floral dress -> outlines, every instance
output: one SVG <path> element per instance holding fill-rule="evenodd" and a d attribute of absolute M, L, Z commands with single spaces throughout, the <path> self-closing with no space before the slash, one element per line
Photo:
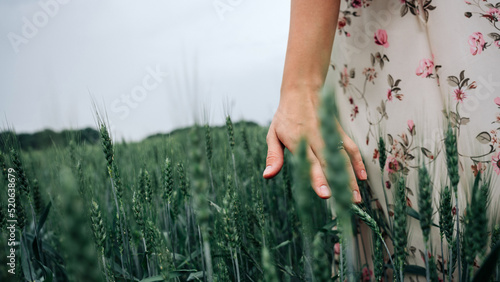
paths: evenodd
<path fill-rule="evenodd" d="M 499 0 L 348 0 L 342 1 L 337 29 L 326 86 L 334 89 L 339 110 L 340 121 L 344 129 L 358 145 L 367 167 L 368 179 L 373 197 L 377 199 L 386 216 L 392 216 L 392 187 L 399 173 L 407 175 L 407 205 L 418 211 L 417 199 L 418 195 L 417 176 L 418 167 L 424 162 L 432 175 L 433 191 L 434 222 L 438 222 L 437 208 L 440 189 L 449 184 L 444 143 L 444 132 L 450 123 L 457 133 L 459 160 L 459 214 L 463 213 L 474 177 L 479 172 L 490 178 L 491 195 L 490 214 L 498 214 L 500 190 L 500 89 L 500 4 Z M 424 248 L 419 222 L 409 217 L 408 263 L 422 265 Z M 441 261 L 439 229 L 432 227 L 433 254 Z M 384 139 L 387 158 L 382 175 L 379 161 L 379 148 L 380 138 Z M 388 199 L 388 206 L 384 197 L 384 189 Z"/>

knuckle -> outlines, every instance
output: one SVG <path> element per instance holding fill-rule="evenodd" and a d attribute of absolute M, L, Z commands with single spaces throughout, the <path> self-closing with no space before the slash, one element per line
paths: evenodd
<path fill-rule="evenodd" d="M 274 163 L 280 160 L 280 156 L 279 153 L 278 153 L 274 151 L 268 151 L 268 153 L 266 159 L 266 163 Z"/>
<path fill-rule="evenodd" d="M 361 159 L 357 159 L 359 160 L 356 160 L 352 162 L 354 168 L 355 167 L 361 169 L 365 168 L 364 167 L 364 164 L 362 160 Z"/>
<path fill-rule="evenodd" d="M 351 179 L 350 182 L 350 186 L 352 190 L 355 190 L 359 192 L 359 189 L 356 179 Z"/>
<path fill-rule="evenodd" d="M 354 156 L 357 157 L 360 153 L 359 148 L 354 144 L 355 145 L 351 145 L 350 149 L 350 153 Z"/>
<path fill-rule="evenodd" d="M 271 136 L 269 132 L 266 137 L 266 142 L 268 145 L 271 141 Z"/>
<path fill-rule="evenodd" d="M 327 185 L 327 183 L 326 179 L 322 176 L 321 175 L 311 176 L 311 182 L 313 186 L 314 187 L 318 187 L 323 185 Z"/>

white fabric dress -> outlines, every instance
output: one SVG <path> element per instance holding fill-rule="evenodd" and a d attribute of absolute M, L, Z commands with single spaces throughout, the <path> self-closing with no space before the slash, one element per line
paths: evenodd
<path fill-rule="evenodd" d="M 458 144 L 460 156 L 459 212 L 463 213 L 474 175 L 478 171 L 490 172 L 492 194 L 491 213 L 499 213 L 500 183 L 498 179 L 500 168 L 500 3 L 490 0 L 409 0 L 348 0 L 342 2 L 331 61 L 326 85 L 335 89 L 341 122 L 344 129 L 358 145 L 366 165 L 372 191 L 385 211 L 383 188 L 388 193 L 389 203 L 392 203 L 392 191 L 389 187 L 394 174 L 405 171 L 408 175 L 408 204 L 418 211 L 417 167 L 424 161 L 433 175 L 434 191 L 434 210 L 437 206 L 440 190 L 449 183 L 446 166 L 443 138 L 447 123 L 447 115 L 459 133 Z M 410 220 L 410 235 L 408 248 L 413 250 L 424 250 L 421 232 L 418 221 Z M 382 180 L 378 158 L 378 137 L 384 137 L 387 153 L 387 162 Z M 439 231 L 434 227 L 432 239 L 436 258 L 440 253 Z M 409 257 L 409 263 L 423 265 L 421 257 L 417 251 L 415 257 Z M 434 222 L 439 219 L 435 213 Z"/>

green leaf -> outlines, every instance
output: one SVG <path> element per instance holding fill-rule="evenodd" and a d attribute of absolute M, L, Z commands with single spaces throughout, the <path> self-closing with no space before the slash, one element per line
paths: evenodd
<path fill-rule="evenodd" d="M 188 276 L 187 281 L 198 280 L 199 280 L 204 276 L 204 272 L 203 271 L 200 271 L 192 273 Z"/>
<path fill-rule="evenodd" d="M 189 262 L 192 260 L 190 259 L 194 259 L 198 256 L 201 255 L 201 249 L 199 249 L 191 253 L 191 255 L 187 257 L 186 258 L 182 263 L 178 266 L 179 268 L 183 266 Z"/>
<path fill-rule="evenodd" d="M 35 237 L 32 242 L 32 248 L 35 259 L 40 260 L 40 255 L 38 249 L 38 242 L 37 237 Z"/>
<path fill-rule="evenodd" d="M 289 240 L 287 240 L 274 247 L 271 249 L 278 249 L 287 245 L 291 243 L 291 241 Z"/>
<path fill-rule="evenodd" d="M 321 229 L 327 232 L 331 231 L 333 227 L 337 226 L 337 220 L 336 218 L 334 219 L 329 223 L 323 226 Z"/>
<path fill-rule="evenodd" d="M 414 218 L 420 221 L 420 214 L 414 209 L 408 206 L 407 207 L 407 213 L 409 216 Z M 434 223 L 432 223 L 433 226 L 438 227 L 440 226 Z"/>
<path fill-rule="evenodd" d="M 27 281 L 33 281 L 36 279 L 36 275 L 32 265 L 30 261 L 30 255 L 28 249 L 27 251 L 26 239 L 22 240 L 20 245 L 21 247 L 21 264 L 24 277 Z M 26 236 L 21 236 L 24 237 Z"/>
<path fill-rule="evenodd" d="M 45 208 L 38 222 L 36 233 L 36 235 L 38 235 L 46 220 L 51 207 L 52 202 L 49 202 Z"/>
<path fill-rule="evenodd" d="M 47 267 L 39 261 L 37 260 L 32 261 L 37 264 L 42 270 L 44 279 L 44 282 L 52 282 L 53 280 L 53 273 L 51 269 Z"/>
<path fill-rule="evenodd" d="M 494 272 L 500 256 L 500 244 L 497 244 L 493 250 L 490 253 L 480 268 L 476 273 L 474 277 L 473 282 L 488 281 Z"/>
<path fill-rule="evenodd" d="M 405 274 L 406 273 L 415 274 L 419 276 L 426 276 L 426 269 L 423 267 L 415 265 L 406 265 L 404 269 Z"/>

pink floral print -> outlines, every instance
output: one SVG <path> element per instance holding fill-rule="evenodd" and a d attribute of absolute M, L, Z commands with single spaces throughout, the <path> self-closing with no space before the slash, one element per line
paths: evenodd
<path fill-rule="evenodd" d="M 459 102 L 463 102 L 463 100 L 467 97 L 465 92 L 462 89 L 458 88 L 454 90 L 454 96 L 455 100 Z"/>
<path fill-rule="evenodd" d="M 473 34 L 469 36 L 469 42 L 468 40 L 470 47 L 470 51 L 472 55 L 476 55 L 481 54 L 481 53 L 484 49 L 485 45 L 485 41 L 483 36 L 481 32 L 474 32 Z"/>
<path fill-rule="evenodd" d="M 426 77 L 430 77 L 433 73 L 434 64 L 433 60 L 429 59 L 421 59 L 419 65 L 416 70 L 416 75 L 419 76 Z"/>
<path fill-rule="evenodd" d="M 408 125 L 408 129 L 410 133 L 410 134 L 415 135 L 415 128 L 414 121 L 412 120 L 408 120 L 407 125 Z"/>
<path fill-rule="evenodd" d="M 500 97 L 496 97 L 494 100 L 495 104 L 499 106 L 500 108 Z"/>
<path fill-rule="evenodd" d="M 492 22 L 498 22 L 498 21 L 500 17 L 500 10 L 496 8 L 490 8 L 490 9 L 487 13 L 483 15 L 485 17 Z"/>
<path fill-rule="evenodd" d="M 374 38 L 377 45 L 380 45 L 386 48 L 388 48 L 389 47 L 388 38 L 386 30 L 380 29 L 375 32 Z"/>
<path fill-rule="evenodd" d="M 492 162 L 493 168 L 497 175 L 500 175 L 500 152 L 497 154 L 492 156 Z"/>

